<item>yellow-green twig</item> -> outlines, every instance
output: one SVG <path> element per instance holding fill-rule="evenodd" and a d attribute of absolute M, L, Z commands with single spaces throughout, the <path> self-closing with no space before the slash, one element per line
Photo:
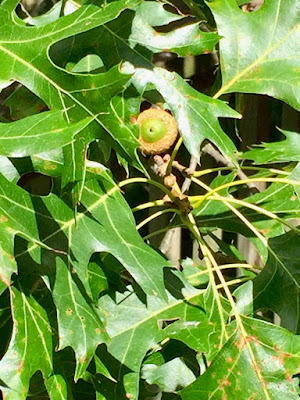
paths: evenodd
<path fill-rule="evenodd" d="M 173 161 L 175 160 L 176 156 L 181 145 L 183 141 L 182 136 L 180 136 L 174 148 L 170 159 L 168 165 L 166 175 L 169 175 L 171 173 Z"/>
<path fill-rule="evenodd" d="M 120 188 L 125 186 L 129 184 L 136 183 L 147 183 L 155 186 L 159 188 L 166 194 L 170 197 L 173 202 L 175 199 L 175 198 L 171 192 L 171 191 L 167 189 L 164 185 L 160 184 L 160 183 L 153 180 L 141 177 L 137 177 L 135 178 L 131 178 L 120 182 L 118 185 Z"/>
<path fill-rule="evenodd" d="M 170 208 L 171 209 L 165 209 L 157 212 L 151 215 L 147 218 L 142 221 L 141 223 L 136 226 L 136 229 L 139 230 L 140 228 L 154 219 L 166 213 L 167 213 L 171 212 L 180 214 L 180 212 L 179 210 Z"/>
<path fill-rule="evenodd" d="M 272 174 L 276 174 L 280 175 L 280 174 L 284 175 L 288 175 L 291 173 L 277 169 L 271 168 L 263 168 L 248 166 L 240 166 L 241 171 L 242 170 L 257 171 L 267 171 L 271 173 Z M 233 166 L 231 167 L 220 167 L 207 169 L 199 171 L 195 171 L 193 175 L 194 177 L 198 177 L 209 174 L 215 172 L 228 170 L 233 171 L 237 170 L 237 168 Z"/>
<path fill-rule="evenodd" d="M 163 200 L 158 200 L 154 201 L 141 204 L 133 208 L 132 207 L 132 212 L 134 212 L 142 210 L 153 207 L 159 206 L 163 206 L 165 205 L 165 201 Z"/>
<path fill-rule="evenodd" d="M 210 188 L 206 185 L 205 185 L 208 191 L 202 198 L 199 202 L 194 205 L 195 209 L 196 208 L 204 201 L 212 195 L 222 190 L 227 188 L 254 182 L 280 183 L 298 186 L 300 186 L 300 181 L 295 181 L 283 178 L 250 178 L 248 179 L 239 180 L 235 181 L 226 183 L 217 187 L 218 188 L 212 189 Z M 204 187 L 203 184 L 204 185 L 201 181 L 197 180 L 199 182 L 201 182 L 201 186 Z M 195 183 L 196 182 L 196 178 L 192 179 Z"/>
<path fill-rule="evenodd" d="M 223 202 L 228 201 L 226 202 L 237 204 L 242 206 L 253 210 L 265 215 L 274 220 L 276 220 L 286 226 L 290 229 L 294 231 L 298 234 L 300 234 L 300 231 L 294 226 L 281 218 L 275 214 L 256 205 L 245 201 L 233 198 L 229 198 L 218 195 L 218 197 L 210 196 L 210 200 L 222 201 Z"/>

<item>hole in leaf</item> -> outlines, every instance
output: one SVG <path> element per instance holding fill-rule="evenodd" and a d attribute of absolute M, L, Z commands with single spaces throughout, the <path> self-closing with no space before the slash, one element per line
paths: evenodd
<path fill-rule="evenodd" d="M 17 6 L 15 11 L 18 17 L 24 21 L 29 26 L 40 26 L 45 25 L 57 20 L 61 16 L 65 16 L 70 14 L 76 11 L 80 6 L 70 1 L 61 1 L 55 2 L 51 0 L 36 1 L 26 0 L 22 0 Z"/>
<path fill-rule="evenodd" d="M 158 320 L 158 325 L 160 329 L 164 329 L 171 325 L 177 321 L 178 321 L 181 319 L 177 317 L 174 318 L 170 319 L 164 319 Z"/>
<path fill-rule="evenodd" d="M 28 192 L 34 195 L 41 196 L 46 196 L 50 194 L 52 187 L 52 178 L 48 176 L 39 173 L 33 172 L 29 172 L 21 176 L 21 177 L 17 183 L 17 184 Z"/>
<path fill-rule="evenodd" d="M 92 34 L 88 33 L 76 35 L 74 37 L 65 39 L 55 43 L 50 48 L 49 55 L 54 64 L 61 68 L 63 68 L 69 72 L 75 73 L 94 74 L 105 72 L 106 68 L 104 64 L 103 54 L 101 54 L 101 43 L 103 39 L 100 36 L 98 39 L 96 30 L 91 30 Z M 80 53 L 78 50 L 80 47 Z"/>
<path fill-rule="evenodd" d="M 253 0 L 255 1 L 245 2 L 241 7 L 242 10 L 247 13 L 252 12 L 254 12 L 261 8 L 261 7 L 264 3 L 264 0 Z"/>
<path fill-rule="evenodd" d="M 25 86 L 21 85 L 17 82 L 16 82 L 2 91 L 1 96 L 4 97 L 3 105 L 1 105 L 2 119 L 6 122 L 14 121 L 33 115 L 49 110 L 47 106 L 41 99 L 28 89 Z"/>
<path fill-rule="evenodd" d="M 44 384 L 44 380 L 42 375 L 40 371 L 37 371 L 32 377 L 30 381 L 29 391 L 28 396 L 30 398 L 38 398 L 41 400 L 45 400 L 49 398 L 48 393 Z"/>

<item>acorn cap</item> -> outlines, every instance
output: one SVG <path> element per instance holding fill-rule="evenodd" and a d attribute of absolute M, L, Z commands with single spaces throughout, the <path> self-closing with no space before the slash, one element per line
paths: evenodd
<path fill-rule="evenodd" d="M 141 133 L 139 139 L 141 152 L 145 154 L 160 154 L 166 152 L 174 143 L 178 135 L 178 127 L 175 118 L 170 114 L 166 111 L 159 109 L 151 108 L 146 110 L 139 114 L 137 121 L 140 127 L 146 120 L 153 119 L 159 120 L 166 125 L 166 132 L 164 136 L 159 140 L 153 143 L 147 142 L 142 138 Z"/>

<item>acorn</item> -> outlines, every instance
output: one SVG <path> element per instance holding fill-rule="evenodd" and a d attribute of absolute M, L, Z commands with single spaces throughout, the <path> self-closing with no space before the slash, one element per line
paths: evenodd
<path fill-rule="evenodd" d="M 137 121 L 140 127 L 140 134 L 139 139 L 140 145 L 140 149 L 143 154 L 160 154 L 168 151 L 175 141 L 178 135 L 178 127 L 174 117 L 166 111 L 154 108 L 150 108 L 139 114 Z"/>

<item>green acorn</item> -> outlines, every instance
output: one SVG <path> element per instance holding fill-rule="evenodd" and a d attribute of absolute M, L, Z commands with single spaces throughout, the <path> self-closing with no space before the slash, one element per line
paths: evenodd
<path fill-rule="evenodd" d="M 176 121 L 174 117 L 166 111 L 159 109 L 151 108 L 144 111 L 138 116 L 137 121 L 140 127 L 140 135 L 139 139 L 140 145 L 140 149 L 143 154 L 160 154 L 168 151 L 169 149 L 174 143 L 178 135 L 178 129 Z"/>

